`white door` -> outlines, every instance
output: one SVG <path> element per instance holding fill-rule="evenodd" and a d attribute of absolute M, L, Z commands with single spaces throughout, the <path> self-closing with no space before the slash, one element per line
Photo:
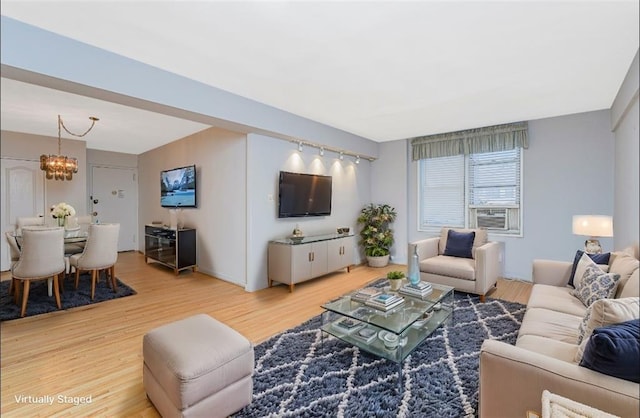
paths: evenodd
<path fill-rule="evenodd" d="M 120 229 L 118 251 L 129 251 L 137 248 L 137 208 L 138 198 L 137 177 L 135 169 L 103 167 L 93 166 L 92 171 L 92 186 L 90 196 L 91 210 L 94 223 L 120 223 Z"/>
<path fill-rule="evenodd" d="M 15 229 L 16 217 L 23 217 L 44 216 L 45 202 L 44 172 L 39 169 L 39 162 L 1 158 L 0 163 L 0 201 L 2 205 L 0 212 L 0 222 L 3 234 L 0 245 L 0 270 L 5 271 L 10 269 L 10 263 L 9 252 L 4 232 Z"/>

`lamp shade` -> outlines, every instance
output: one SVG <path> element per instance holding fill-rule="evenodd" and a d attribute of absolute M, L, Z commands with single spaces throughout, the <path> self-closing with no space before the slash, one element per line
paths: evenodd
<path fill-rule="evenodd" d="M 573 218 L 573 234 L 594 237 L 613 237 L 613 222 L 611 216 L 595 215 L 575 215 Z"/>

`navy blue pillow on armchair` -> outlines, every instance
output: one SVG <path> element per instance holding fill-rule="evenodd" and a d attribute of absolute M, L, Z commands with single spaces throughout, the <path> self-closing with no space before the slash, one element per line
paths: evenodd
<path fill-rule="evenodd" d="M 640 318 L 595 329 L 585 347 L 584 354 L 579 365 L 608 375 L 635 382 L 640 384 Z"/>
<path fill-rule="evenodd" d="M 458 232 L 451 229 L 448 232 L 446 246 L 444 253 L 444 255 L 449 256 L 465 258 L 473 258 L 472 253 L 472 249 L 475 238 L 475 232 L 473 231 L 468 233 Z"/>

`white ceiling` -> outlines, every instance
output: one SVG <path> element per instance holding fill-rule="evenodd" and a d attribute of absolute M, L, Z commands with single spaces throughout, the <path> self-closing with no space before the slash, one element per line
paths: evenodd
<path fill-rule="evenodd" d="M 609 108 L 639 46 L 639 1 L 379 1 L 101 1 L 2 1 L 1 14 L 287 111 L 379 142 L 442 132 Z M 2 78 L 2 129 L 57 136 L 56 114 L 61 114 L 70 130 L 83 132 L 89 124 L 88 116 L 95 115 L 102 120 L 86 138 L 88 148 L 138 153 L 203 129 L 204 125 Z"/>

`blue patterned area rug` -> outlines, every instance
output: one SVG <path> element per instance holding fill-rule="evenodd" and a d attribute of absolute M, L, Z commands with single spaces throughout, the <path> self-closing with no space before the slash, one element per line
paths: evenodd
<path fill-rule="evenodd" d="M 414 351 L 402 364 L 403 381 L 400 389 L 397 364 L 369 354 L 335 338 L 320 335 L 321 317 L 317 316 L 297 327 L 277 335 L 255 347 L 254 396 L 251 404 L 235 414 L 236 418 L 251 417 L 477 417 L 480 348 L 484 339 L 494 339 L 514 344 L 525 311 L 526 305 L 487 298 L 486 303 L 480 303 L 478 296 L 455 292 L 455 319 L 437 330 Z"/>
<path fill-rule="evenodd" d="M 91 279 L 88 273 L 80 274 L 79 289 L 75 289 L 75 277 L 68 277 L 64 282 L 64 292 L 60 293 L 62 310 L 87 305 L 136 294 L 135 290 L 116 278 L 117 282 L 117 293 L 111 289 L 103 275 L 96 285 L 94 300 L 91 300 Z M 54 296 L 48 296 L 47 280 L 39 280 L 31 283 L 25 317 L 58 311 Z M 13 295 L 8 294 L 9 280 L 0 282 L 0 322 L 20 318 L 21 306 L 14 304 Z"/>

